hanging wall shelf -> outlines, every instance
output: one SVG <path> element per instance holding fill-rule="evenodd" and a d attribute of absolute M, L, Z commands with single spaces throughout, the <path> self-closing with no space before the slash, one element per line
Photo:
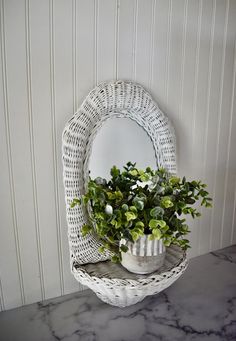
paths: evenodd
<path fill-rule="evenodd" d="M 122 307 L 137 303 L 149 295 L 156 294 L 171 285 L 184 271 L 187 265 L 186 254 L 175 245 L 168 248 L 164 265 L 160 270 L 149 275 L 133 275 L 120 265 L 111 262 L 109 252 L 100 255 L 98 249 L 101 245 L 95 234 L 90 234 L 84 237 L 81 234 L 81 227 L 89 221 L 87 211 L 80 206 L 70 207 L 73 198 L 80 197 L 84 194 L 89 174 L 89 162 L 93 141 L 98 131 L 106 120 L 112 117 L 119 117 L 132 119 L 145 130 L 151 139 L 155 154 L 157 166 L 166 168 L 171 173 L 176 173 L 176 155 L 174 130 L 167 117 L 162 112 L 147 91 L 139 85 L 131 82 L 118 81 L 103 83 L 93 89 L 88 95 L 78 110 L 69 121 L 64 129 L 62 150 L 63 158 L 63 174 L 65 191 L 71 266 L 72 272 L 77 280 L 91 289 L 104 301 L 110 304 Z"/>

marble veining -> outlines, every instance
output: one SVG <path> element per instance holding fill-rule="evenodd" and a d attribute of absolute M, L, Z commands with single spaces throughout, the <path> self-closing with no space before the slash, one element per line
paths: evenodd
<path fill-rule="evenodd" d="M 143 301 L 135 305 L 123 309 L 107 305 L 101 301 L 89 290 L 0 313 L 0 341 L 47 341 L 52 340 L 75 341 L 79 340 L 86 341 L 148 341 L 152 340 L 173 341 L 195 340 L 206 341 L 216 341 L 223 340 L 232 341 L 236 340 L 236 245 L 192 259 L 184 275 L 170 287 L 157 295 L 148 297 Z"/>

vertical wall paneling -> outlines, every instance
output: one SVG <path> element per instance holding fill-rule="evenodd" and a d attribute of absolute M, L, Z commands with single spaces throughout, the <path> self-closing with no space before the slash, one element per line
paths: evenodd
<path fill-rule="evenodd" d="M 206 94 L 207 94 L 205 114 L 204 117 L 204 128 L 203 143 L 204 147 L 203 156 L 203 162 L 201 165 L 201 175 L 204 180 L 206 180 L 206 173 L 207 145 L 207 140 L 208 128 L 210 123 L 209 119 L 210 111 L 211 85 L 212 81 L 213 62 L 214 42 L 215 33 L 216 17 L 216 0 L 214 0 L 213 3 L 211 23 L 211 28 L 209 40 L 210 48 L 209 47 L 208 62 L 207 85 L 207 89 Z M 210 224 L 202 223 L 204 220 L 204 215 L 198 224 L 199 224 L 199 231 L 200 235 L 199 246 L 199 251 L 203 253 L 209 249 L 210 235 Z M 203 213 L 206 215 L 208 212 Z"/>
<path fill-rule="evenodd" d="M 185 22 L 184 18 L 185 12 L 185 1 L 183 0 L 178 2 L 174 1 L 170 7 L 172 11 L 172 16 L 169 12 L 169 37 L 168 41 L 169 48 L 168 75 L 168 79 L 167 83 L 169 89 L 165 88 L 168 93 L 167 99 L 168 97 L 168 111 L 170 112 L 170 116 L 175 126 L 177 123 L 179 128 L 178 116 L 177 115 L 176 108 L 178 108 L 181 96 L 181 73 L 182 59 L 184 59 L 183 52 L 182 53 L 184 36 L 183 31 Z"/>
<path fill-rule="evenodd" d="M 205 144 L 206 146 L 204 160 L 204 179 L 207 179 L 208 184 L 208 188 L 211 194 L 214 195 L 214 183 L 217 152 L 217 134 L 220 116 L 219 105 L 220 107 L 220 97 L 222 76 L 222 72 L 224 65 L 224 37 L 226 14 L 227 1 L 216 1 L 216 5 L 214 33 L 211 67 L 211 78 L 208 107 L 207 110 L 207 129 L 206 136 L 207 136 Z M 219 242 L 219 233 L 213 233 L 212 217 L 212 210 L 207 210 L 204 214 L 201 220 L 202 227 L 210 233 L 208 240 L 208 248 L 211 247 L 214 239 L 214 245 Z M 216 204 L 215 199 L 213 195 L 214 205 Z"/>
<path fill-rule="evenodd" d="M 217 130 L 216 151 L 214 177 L 213 189 L 214 205 L 211 214 L 211 246 L 214 249 L 219 248 L 222 243 L 221 228 L 221 224 L 217 223 L 222 220 L 223 208 L 223 201 L 222 201 L 224 189 L 225 170 L 227 151 L 225 147 L 227 147 L 227 138 L 229 127 L 229 122 L 230 114 L 223 118 L 223 110 L 229 113 L 230 111 L 230 98 L 227 98 L 227 93 L 229 89 L 225 83 L 225 72 L 227 72 L 229 66 L 231 73 L 226 76 L 228 76 L 227 83 L 230 79 L 232 74 L 232 68 L 233 68 L 232 61 L 227 60 L 226 50 L 228 46 L 227 42 L 227 38 L 230 38 L 230 36 L 227 37 L 228 29 L 229 5 L 229 0 L 227 0 L 226 3 L 224 23 L 223 39 L 222 44 L 222 57 L 220 73 L 220 87 L 218 107 L 218 123 Z M 221 160 L 219 160 L 219 153 L 221 153 Z M 226 67 L 226 60 L 228 64 Z M 214 227 L 214 234 L 213 231 L 213 225 Z"/>
<path fill-rule="evenodd" d="M 55 32 L 56 30 L 54 20 L 55 20 L 54 13 L 54 0 L 49 0 L 49 34 L 50 40 L 49 44 L 50 48 L 50 62 L 49 60 L 50 68 L 50 87 L 51 107 L 50 105 L 51 113 L 51 124 L 52 128 L 51 132 L 52 142 L 53 156 L 54 186 L 54 196 L 56 215 L 57 238 L 58 256 L 60 276 L 60 281 L 62 295 L 65 292 L 64 287 L 65 287 L 63 262 L 62 239 L 61 222 L 60 215 L 59 195 L 58 176 L 58 158 L 60 154 L 58 152 L 57 128 L 56 113 L 56 100 L 55 87 L 56 89 L 55 64 L 56 43 Z"/>
<path fill-rule="evenodd" d="M 0 188 L 1 198 L 5 199 L 1 201 L 0 210 L 1 221 L 0 256 L 0 285 L 1 309 L 10 308 L 24 304 L 24 288 L 23 284 L 21 260 L 18 233 L 18 228 L 16 215 L 15 198 L 13 173 L 12 158 L 12 152 L 10 139 L 9 118 L 7 86 L 7 73 L 6 64 L 5 41 L 4 5 L 1 1 L 1 40 L 0 69 L 0 146 Z"/>
<path fill-rule="evenodd" d="M 170 6 L 170 0 L 166 1 L 167 0 L 157 0 L 156 3 L 155 32 L 154 56 L 153 71 L 153 81 L 152 90 L 154 93 L 155 98 L 159 104 L 160 108 L 165 111 L 166 107 L 166 87 L 167 73 L 166 75 L 167 67 L 167 55 L 168 45 L 167 41 L 168 29 L 168 22 L 169 24 L 168 18 Z"/>
<path fill-rule="evenodd" d="M 231 118 L 231 102 L 233 77 L 234 59 L 234 43 L 236 36 L 236 34 L 233 22 L 236 14 L 232 5 L 228 0 L 226 6 L 223 48 L 223 57 L 221 75 L 220 104 L 219 102 L 219 122 L 217 134 L 217 153 L 215 167 L 214 192 L 215 202 L 212 212 L 212 224 L 218 228 L 214 227 L 214 234 L 218 238 L 213 240 L 212 247 L 215 249 L 222 246 L 223 240 L 223 232 L 227 240 L 229 240 L 229 233 L 227 234 L 228 228 L 224 233 L 224 229 L 222 225 L 224 201 L 224 192 L 227 167 L 227 159 L 228 139 L 230 130 Z M 221 224 L 218 224 L 219 220 Z"/>
<path fill-rule="evenodd" d="M 166 99 L 165 101 L 168 106 L 168 100 L 169 82 L 169 74 L 170 58 L 170 54 L 171 36 L 172 16 L 172 0 L 169 0 L 168 12 L 167 19 L 167 41 L 166 54 L 165 73 L 166 74 L 165 81 L 165 95 Z"/>
<path fill-rule="evenodd" d="M 196 79 L 196 63 L 198 55 L 197 50 L 199 26 L 200 22 L 199 17 L 201 13 L 200 2 L 194 1 L 188 1 L 187 8 L 186 10 L 183 6 L 183 16 L 187 9 L 186 35 L 184 37 L 185 50 L 184 71 L 182 97 L 183 95 L 183 102 L 181 108 L 181 121 L 179 121 L 177 125 L 178 129 L 177 131 L 178 151 L 178 166 L 180 174 L 186 174 L 189 178 L 191 175 L 191 162 L 192 156 L 191 143 L 186 144 L 186 141 L 192 141 L 192 125 L 194 113 L 193 114 L 194 102 L 194 91 Z M 195 228 L 194 220 L 193 222 L 190 218 L 186 220 L 189 223 L 191 232 L 190 238 L 193 249 L 196 247 L 196 243 L 198 231 Z M 174 108 L 173 115 L 167 106 L 167 111 L 170 112 L 173 123 L 175 120 L 176 112 Z M 192 251 L 190 250 L 190 256 Z M 181 31 L 182 34 L 183 29 Z"/>
<path fill-rule="evenodd" d="M 94 50 L 95 38 L 95 22 L 94 18 L 95 12 L 95 5 L 94 0 L 89 0 L 85 2 L 82 0 L 76 2 L 76 32 L 75 30 L 76 38 L 76 52 L 77 52 L 75 60 L 76 60 L 77 96 L 77 106 L 81 104 L 83 100 L 86 95 L 92 88 L 95 84 L 95 54 Z"/>
<path fill-rule="evenodd" d="M 45 298 L 44 277 L 42 261 L 41 238 L 39 227 L 39 219 L 37 191 L 36 177 L 35 164 L 35 158 L 34 137 L 34 133 L 32 117 L 32 97 L 31 74 L 31 55 L 30 38 L 29 15 L 29 1 L 27 0 L 25 3 L 25 25 L 26 47 L 26 74 L 27 78 L 26 82 L 27 88 L 27 93 L 28 115 L 29 134 L 30 142 L 30 157 L 31 165 L 32 185 L 33 203 L 34 207 L 35 225 L 36 240 L 38 261 L 39 271 L 39 275 L 41 294 L 43 301 Z"/>
<path fill-rule="evenodd" d="M 97 22 L 96 21 L 97 27 L 97 63 L 96 61 L 97 69 L 97 82 L 99 83 L 103 81 L 109 80 L 113 80 L 116 78 L 115 55 L 116 57 L 116 28 L 115 26 L 116 22 L 116 18 L 117 4 L 116 0 L 102 0 L 104 1 L 97 0 L 98 9 Z"/>
<path fill-rule="evenodd" d="M 77 67 L 77 20 L 77 2 L 76 0 L 72 0 L 72 67 L 73 87 L 73 112 L 76 112 L 76 110 L 78 106 L 78 97 L 77 92 L 78 94 L 77 85 L 78 87 Z"/>
<path fill-rule="evenodd" d="M 50 94 L 50 47 L 49 6 L 47 0 L 40 1 L 34 0 L 29 2 L 28 24 L 29 36 L 28 50 L 29 48 L 28 64 L 30 76 L 31 98 L 31 127 L 32 139 L 34 143 L 35 167 L 35 177 L 37 192 L 38 220 L 39 229 L 37 238 L 41 249 L 42 269 L 44 281 L 44 294 L 45 298 L 52 297 L 53 293 L 59 296 L 62 292 L 62 285 L 60 282 L 60 271 L 59 252 L 57 242 L 57 224 L 55 203 L 54 188 L 53 150 L 52 143 L 51 99 Z"/>
<path fill-rule="evenodd" d="M 65 210 L 65 204 L 63 183 L 62 174 L 61 149 L 61 137 L 64 126 L 66 122 L 73 114 L 75 103 L 74 95 L 75 93 L 74 87 L 75 83 L 73 61 L 73 21 L 73 1 L 61 0 L 54 1 L 50 0 L 51 40 L 50 48 L 51 52 L 51 76 L 52 98 L 52 102 L 53 132 L 54 164 L 54 169 L 57 173 L 57 180 L 54 176 L 55 182 L 55 197 L 57 216 L 57 232 L 59 252 L 59 258 L 61 269 L 61 279 L 63 286 L 63 292 L 67 293 L 79 290 L 80 286 L 71 275 L 69 263 L 69 255 L 67 231 L 67 226 Z M 79 4 L 76 3 L 76 10 Z"/>
<path fill-rule="evenodd" d="M 184 86 L 185 70 L 186 50 L 186 43 L 187 27 L 187 23 L 188 15 L 187 17 L 188 11 L 188 0 L 185 0 L 183 6 L 183 19 L 182 23 L 183 25 L 181 33 L 182 37 L 181 42 L 181 59 L 180 78 L 180 94 L 178 103 L 177 108 L 178 106 L 178 118 L 180 122 L 182 118 L 184 96 Z M 178 151 L 177 153 L 177 163 L 178 161 Z M 178 149 L 178 140 L 177 142 L 177 151 Z"/>
<path fill-rule="evenodd" d="M 0 312 L 4 310 L 5 310 L 5 306 L 4 302 L 3 293 L 1 281 L 1 276 L 0 279 Z"/>
<path fill-rule="evenodd" d="M 120 0 L 116 0 L 115 13 L 115 40 L 114 63 L 114 79 L 117 80 L 118 80 L 118 53 L 119 44 L 118 46 L 119 36 L 119 23 L 120 5 Z"/>
<path fill-rule="evenodd" d="M 151 31 L 150 44 L 149 69 L 149 74 L 148 89 L 150 90 L 152 86 L 153 82 L 153 71 L 154 55 L 154 51 L 155 33 L 155 29 L 156 11 L 156 0 L 154 0 L 152 1 L 151 18 Z"/>
<path fill-rule="evenodd" d="M 133 60 L 133 41 L 134 37 L 133 24 L 135 9 L 136 0 L 132 0 L 128 1 L 124 0 L 120 0 L 118 4 L 119 6 L 119 16 L 118 21 L 119 19 L 118 43 L 118 47 L 117 74 L 118 72 L 117 78 L 120 79 L 131 80 L 133 75 L 132 76 Z"/>
<path fill-rule="evenodd" d="M 236 106 L 235 103 L 236 99 L 235 92 L 236 70 L 236 42 L 234 48 L 234 63 L 232 75 L 232 89 L 230 92 L 231 97 L 230 102 L 230 117 L 228 138 L 227 147 L 227 153 L 226 172 L 224 192 L 223 201 L 222 226 L 221 225 L 222 237 L 222 247 L 223 247 L 236 242 L 236 238 L 233 238 L 235 227 L 235 220 L 236 180 L 236 174 L 235 170 L 236 156 L 234 150 L 236 143 L 236 117 L 235 110 Z M 229 16 L 229 23 L 231 18 L 231 13 L 234 14 L 236 10 L 236 6 L 234 6 L 234 10 L 230 9 Z M 231 226 L 231 229 L 228 227 Z"/>
<path fill-rule="evenodd" d="M 200 40 L 198 47 L 198 52 L 197 81 L 195 85 L 194 108 L 194 117 L 192 141 L 192 165 L 201 179 L 204 177 L 203 165 L 204 155 L 204 147 L 206 139 L 205 123 L 206 119 L 207 105 L 208 81 L 210 66 L 211 37 L 214 18 L 213 2 L 207 2 L 203 1 L 202 3 L 200 31 L 199 30 Z M 199 253 L 203 252 L 206 247 L 205 238 L 207 231 L 201 231 L 200 219 L 196 219 L 194 227 L 197 231 L 198 234 L 197 239 L 198 249 Z M 205 209 L 201 210 L 201 214 L 205 215 Z"/>
<path fill-rule="evenodd" d="M 150 83 L 150 75 L 147 71 L 150 67 L 150 59 L 151 45 L 152 41 L 151 40 L 152 36 L 151 32 L 152 16 L 152 11 L 153 7 L 152 5 L 152 1 L 139 0 L 138 3 L 137 13 L 136 40 L 136 48 L 135 71 L 135 77 L 137 82 L 142 81 L 143 86 L 148 88 Z"/>
<path fill-rule="evenodd" d="M 136 81 L 136 58 L 137 38 L 137 34 L 138 16 L 138 12 L 139 0 L 136 0 L 134 4 L 133 22 L 133 33 L 132 50 L 132 78 L 130 78 L 134 81 Z"/>
<path fill-rule="evenodd" d="M 9 124 L 12 154 L 12 160 L 14 183 L 16 206 L 16 214 L 19 232 L 19 243 L 21 256 L 22 270 L 22 276 L 24 284 L 25 303 L 30 303 L 42 299 L 41 273 L 39 264 L 40 260 L 40 256 L 37 243 L 36 224 L 35 195 L 32 174 L 32 163 L 33 159 L 32 150 L 32 141 L 30 137 L 30 129 L 28 99 L 27 76 L 26 39 L 26 24 L 25 2 L 21 0 L 13 3 L 8 1 L 4 2 L 5 6 L 5 27 L 6 49 L 6 63 L 8 84 L 8 94 Z"/>
<path fill-rule="evenodd" d="M 176 130 L 178 170 L 180 176 L 185 175 L 189 178 L 201 179 L 208 184 L 208 189 L 213 199 L 213 209 L 200 208 L 203 217 L 195 220 L 188 219 L 191 231 L 190 237 L 192 248 L 189 253 L 190 257 L 236 243 L 236 116 L 235 89 L 236 67 L 236 0 L 128 0 L 1 0 L 0 109 L 0 184 L 1 197 L 0 212 L 0 311 L 44 299 L 84 289 L 72 276 L 70 270 L 61 156 L 61 135 L 66 122 L 79 107 L 87 93 L 98 83 L 110 80 L 121 79 L 137 81 L 145 87 L 172 121 Z M 112 129 L 118 132 L 117 124 L 110 124 L 109 134 L 100 133 L 100 140 L 112 150 L 112 145 L 115 141 Z M 96 153 L 92 167 L 97 168 L 104 153 L 103 149 L 101 154 Z M 123 120 L 123 132 L 133 129 L 129 121 Z M 125 156 L 121 151 L 116 164 L 123 164 Z M 139 135 L 141 145 L 145 146 L 144 136 Z M 96 169 L 92 169 L 92 173 L 96 175 Z"/>
<path fill-rule="evenodd" d="M 196 113 L 197 98 L 198 92 L 199 65 L 200 44 L 201 38 L 202 14 L 203 16 L 203 2 L 204 1 L 200 0 L 198 6 L 198 11 L 196 17 L 197 18 L 196 23 L 196 40 L 195 55 L 193 69 L 192 97 L 192 106 L 191 110 L 192 114 L 192 120 L 190 128 L 192 135 L 190 147 L 191 153 L 191 165 L 193 166 L 196 160 L 193 147 L 195 138 Z M 197 227 L 197 221 L 190 218 L 192 220 L 189 223 L 191 227 L 191 246 L 196 250 L 199 243 L 200 230 Z M 198 203 L 197 208 L 200 209 L 200 205 Z M 191 250 L 190 253 L 191 255 Z"/>

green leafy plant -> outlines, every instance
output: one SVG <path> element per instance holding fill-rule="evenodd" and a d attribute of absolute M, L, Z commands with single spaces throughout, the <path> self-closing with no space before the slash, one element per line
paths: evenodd
<path fill-rule="evenodd" d="M 162 239 L 165 245 L 175 244 L 179 246 L 184 250 L 190 247 L 189 242 L 186 236 L 190 231 L 183 215 L 190 215 L 194 218 L 201 215 L 193 206 L 199 200 L 202 206 L 211 207 L 211 199 L 206 189 L 206 185 L 199 181 L 187 181 L 185 177 L 181 179 L 176 176 L 170 175 L 165 169 L 161 168 L 155 171 L 148 167 L 144 170 L 138 169 L 135 163 L 128 162 L 122 171 L 115 166 L 113 166 L 110 173 L 112 178 L 108 181 L 99 177 L 93 180 L 90 178 L 88 183 L 87 192 L 80 198 L 75 198 L 71 204 L 72 209 L 75 205 L 90 205 L 90 224 L 83 225 L 82 234 L 84 236 L 94 230 L 104 244 L 99 251 L 102 253 L 105 249 L 113 251 L 114 255 L 112 261 L 120 261 L 120 251 L 127 252 L 127 246 L 118 244 L 121 239 L 125 239 L 134 242 L 142 235 L 148 234 L 150 239 Z"/>

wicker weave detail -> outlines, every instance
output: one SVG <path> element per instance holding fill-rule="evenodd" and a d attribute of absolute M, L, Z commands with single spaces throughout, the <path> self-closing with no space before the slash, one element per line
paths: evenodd
<path fill-rule="evenodd" d="M 120 81 L 101 84 L 90 92 L 79 109 L 67 124 L 64 130 L 62 151 L 63 157 L 63 173 L 67 215 L 68 233 L 71 261 L 71 270 L 77 280 L 91 289 L 105 302 L 116 306 L 123 307 L 139 302 L 149 295 L 156 294 L 171 285 L 185 270 L 187 266 L 186 254 L 179 248 L 175 246 L 168 247 L 163 267 L 156 272 L 149 275 L 136 275 L 129 272 L 120 265 L 109 262 L 110 255 L 107 251 L 103 256 L 98 251 L 100 243 L 96 236 L 92 234 L 82 238 L 81 229 L 88 220 L 88 212 L 81 207 L 69 208 L 73 197 L 79 197 L 85 193 L 88 175 L 89 160 L 94 139 L 103 122 L 112 117 L 130 118 L 142 127 L 148 134 L 152 142 L 155 153 L 157 165 L 165 168 L 171 173 L 176 173 L 176 159 L 174 131 L 168 119 L 160 110 L 149 94 L 139 85 L 129 82 Z"/>
<path fill-rule="evenodd" d="M 63 173 L 65 192 L 68 229 L 68 234 L 71 258 L 79 264 L 94 263 L 111 258 L 108 252 L 102 255 L 97 251 L 100 244 L 95 235 L 91 234 L 85 237 L 81 237 L 81 228 L 88 220 L 87 212 L 80 207 L 70 209 L 70 203 L 74 197 L 80 197 L 85 191 L 88 175 L 89 160 L 94 139 L 103 122 L 112 117 L 131 118 L 145 130 L 151 139 L 155 153 L 157 165 L 165 168 L 172 173 L 176 173 L 176 163 L 175 140 L 174 131 L 168 119 L 161 111 L 153 100 L 150 95 L 144 88 L 137 84 L 129 82 L 117 81 L 119 82 L 102 83 L 91 91 L 85 99 L 81 106 L 67 124 L 63 133 L 63 144 L 62 148 L 63 162 Z"/>
<path fill-rule="evenodd" d="M 72 265 L 72 271 L 75 277 L 78 281 L 92 289 L 101 300 L 112 305 L 123 307 L 131 305 L 143 300 L 146 296 L 156 294 L 167 288 L 183 274 L 187 266 L 186 254 L 177 246 L 172 246 L 167 248 L 167 252 L 163 267 L 154 273 L 147 275 L 138 275 L 129 272 L 121 266 L 108 261 L 95 264 L 79 265 L 75 262 Z"/>

